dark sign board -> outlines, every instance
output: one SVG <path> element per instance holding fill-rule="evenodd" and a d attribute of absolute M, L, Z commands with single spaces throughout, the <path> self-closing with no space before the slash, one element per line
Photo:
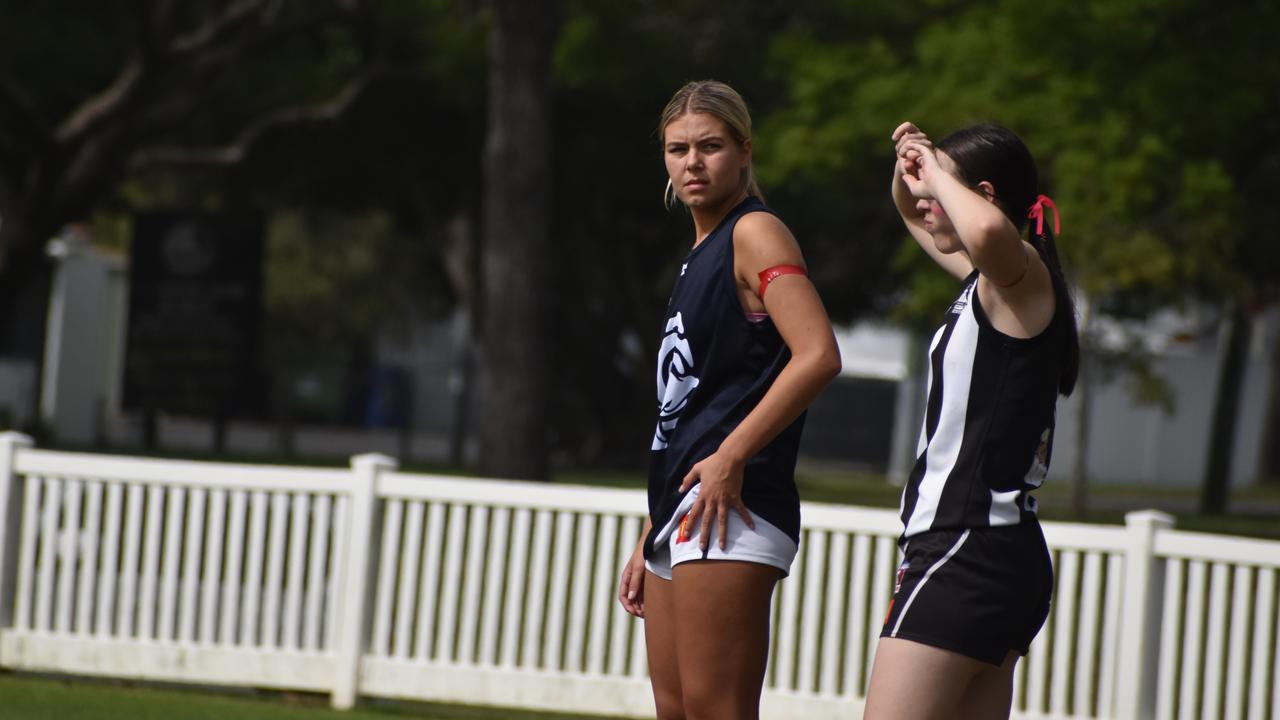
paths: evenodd
<path fill-rule="evenodd" d="M 124 402 L 126 407 L 199 415 L 258 414 L 262 403 L 256 371 L 262 282 L 263 226 L 261 218 L 252 214 L 237 216 L 165 211 L 136 216 L 130 258 L 129 300 Z"/>

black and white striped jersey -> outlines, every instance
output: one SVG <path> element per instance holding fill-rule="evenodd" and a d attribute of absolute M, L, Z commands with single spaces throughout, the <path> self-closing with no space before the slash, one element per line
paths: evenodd
<path fill-rule="evenodd" d="M 1060 307 L 1047 329 L 1032 339 L 1012 338 L 995 329 L 982 309 L 977 292 L 977 270 L 966 279 L 963 291 L 950 308 L 930 344 L 927 407 L 918 446 L 917 458 L 904 490 L 900 509 L 904 527 L 903 538 L 931 530 L 1017 525 L 1025 513 L 1035 513 L 1036 501 L 1028 493 L 1043 484 L 1049 466 L 1055 425 L 1054 418 L 1067 329 Z"/>

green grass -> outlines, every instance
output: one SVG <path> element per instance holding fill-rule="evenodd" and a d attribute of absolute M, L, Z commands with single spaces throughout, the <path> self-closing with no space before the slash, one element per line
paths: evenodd
<path fill-rule="evenodd" d="M 418 720 L 593 720 L 592 716 L 570 715 L 451 705 L 379 701 L 362 704 L 350 711 L 339 711 L 328 708 L 328 696 L 258 691 L 222 691 L 5 673 L 0 675 L 0 715 L 7 720 L 386 720 L 393 718 L 414 718 Z"/>

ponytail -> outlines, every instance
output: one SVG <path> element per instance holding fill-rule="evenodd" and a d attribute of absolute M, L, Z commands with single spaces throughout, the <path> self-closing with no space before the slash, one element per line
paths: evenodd
<path fill-rule="evenodd" d="M 1074 301 L 1065 278 L 1054 241 L 1054 235 L 1060 233 L 1057 209 L 1052 200 L 1044 195 L 1037 195 L 1039 185 L 1037 168 L 1030 151 L 1017 135 L 1005 127 L 992 123 L 981 123 L 955 131 L 935 144 L 938 151 L 945 152 L 955 165 L 955 176 L 971 188 L 976 188 L 981 180 L 990 182 L 996 190 L 995 202 L 1019 231 L 1027 225 L 1029 240 L 1050 272 L 1057 308 L 1066 324 L 1067 336 L 1059 387 L 1060 394 L 1068 395 L 1073 391 L 1079 372 L 1079 340 Z M 1043 221 L 1046 208 L 1054 211 L 1054 228 L 1050 230 Z"/>
<path fill-rule="evenodd" d="M 1077 381 L 1079 370 L 1079 338 L 1074 301 L 1064 275 L 1054 239 L 1054 234 L 1060 232 L 1060 223 L 1057 209 L 1051 198 L 1041 193 L 1028 210 L 1027 217 L 1036 222 L 1028 224 L 1029 241 L 1036 249 L 1049 271 L 1054 291 L 1058 312 L 1063 314 L 1067 327 L 1065 360 L 1059 380 L 1059 392 L 1066 397 L 1071 394 Z M 1052 231 L 1044 224 L 1044 212 L 1046 208 L 1054 210 L 1054 227 Z"/>

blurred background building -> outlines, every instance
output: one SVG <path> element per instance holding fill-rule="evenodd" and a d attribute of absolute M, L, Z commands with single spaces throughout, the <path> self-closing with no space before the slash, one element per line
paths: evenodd
<path fill-rule="evenodd" d="M 236 335 L 255 328 L 257 311 L 240 301 L 255 295 L 252 277 L 244 287 L 225 275 L 210 283 L 213 261 L 189 246 L 164 252 L 183 272 L 168 294 L 188 294 L 187 306 L 173 299 L 166 303 L 169 327 L 158 328 L 154 314 L 129 309 L 127 299 L 145 294 L 129 288 L 134 276 L 124 259 L 93 248 L 83 227 L 72 227 L 48 245 L 56 264 L 42 377 L 37 384 L 34 366 L 10 363 L 0 377 L 0 415 L 19 427 L 39 425 L 53 442 L 71 447 L 339 459 L 374 449 L 426 464 L 472 464 L 478 451 L 474 425 L 483 422 L 468 390 L 463 313 L 380 328 L 373 336 L 364 368 L 314 365 L 277 380 L 277 401 L 288 405 L 287 415 L 272 417 L 262 402 L 244 402 L 232 412 L 222 412 L 219 397 L 261 398 L 260 358 L 252 354 L 256 341 Z M 1093 331 L 1097 339 L 1090 361 L 1101 379 L 1090 391 L 1086 466 L 1090 480 L 1106 483 L 1195 487 L 1205 467 L 1216 384 L 1224 354 L 1224 325 L 1216 308 L 1195 305 L 1181 312 L 1163 310 L 1139 321 L 1110 315 L 1095 315 Z M 921 373 L 927 338 L 880 320 L 837 328 L 844 369 L 809 412 L 802 453 L 806 462 L 902 478 L 914 454 L 926 379 Z M 1244 488 L 1262 480 L 1269 445 L 1263 432 L 1276 352 L 1278 312 L 1271 306 L 1254 314 L 1233 454 L 1231 485 Z M 1061 401 L 1051 478 L 1066 479 L 1077 461 L 1081 393 Z M 1114 361 L 1137 345 L 1151 358 L 1146 372 L 1159 389 L 1147 397 L 1134 378 Z M 131 377 L 137 385 L 158 384 L 160 399 L 150 404 L 125 391 Z M 195 242 L 181 223 L 170 223 L 179 246 Z M 223 302 L 196 302 L 191 294 L 206 294 Z M 134 344 L 140 323 L 152 336 Z"/>

